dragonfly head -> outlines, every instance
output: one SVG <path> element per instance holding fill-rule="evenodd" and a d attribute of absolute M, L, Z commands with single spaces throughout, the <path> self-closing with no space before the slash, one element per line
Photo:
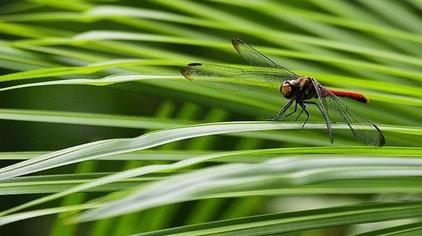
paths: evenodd
<path fill-rule="evenodd" d="M 285 81 L 284 81 L 280 88 L 280 91 L 283 96 L 288 99 L 292 98 L 295 93 L 297 87 L 297 83 L 296 80 L 287 80 Z"/>

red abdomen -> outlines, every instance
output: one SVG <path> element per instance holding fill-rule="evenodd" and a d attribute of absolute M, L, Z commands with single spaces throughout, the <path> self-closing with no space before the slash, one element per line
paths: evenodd
<path fill-rule="evenodd" d="M 366 103 L 368 102 L 368 100 L 363 94 L 352 92 L 343 91 L 333 90 L 329 90 L 330 92 L 339 97 L 346 97 L 355 100 L 359 102 Z"/>

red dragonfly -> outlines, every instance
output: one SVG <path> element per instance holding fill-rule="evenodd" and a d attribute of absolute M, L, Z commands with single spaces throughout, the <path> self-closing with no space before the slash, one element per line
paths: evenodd
<path fill-rule="evenodd" d="M 330 142 L 333 143 L 333 131 L 331 125 L 333 120 L 339 120 L 347 124 L 355 137 L 366 144 L 377 146 L 382 146 L 386 143 L 383 133 L 376 125 L 366 118 L 358 114 L 353 112 L 343 103 L 339 97 L 344 97 L 366 104 L 368 100 L 363 94 L 352 92 L 329 89 L 323 86 L 313 78 L 299 75 L 279 65 L 269 58 L 256 50 L 239 39 L 232 39 L 233 46 L 243 59 L 252 65 L 257 67 L 248 68 L 213 64 L 191 63 L 184 67 L 181 71 L 182 75 L 189 80 L 206 82 L 204 84 L 214 85 L 224 83 L 223 88 L 227 89 L 231 87 L 234 82 L 241 80 L 242 87 L 267 87 L 279 92 L 289 101 L 282 107 L 277 115 L 270 120 L 275 121 L 280 121 L 285 119 L 298 111 L 298 106 L 301 110 L 296 119 L 297 120 L 303 112 L 307 115 L 302 127 L 305 125 L 309 118 L 309 113 L 307 110 L 307 105 L 315 105 L 321 113 L 325 121 Z M 285 114 L 293 104 L 294 108 L 292 112 Z"/>

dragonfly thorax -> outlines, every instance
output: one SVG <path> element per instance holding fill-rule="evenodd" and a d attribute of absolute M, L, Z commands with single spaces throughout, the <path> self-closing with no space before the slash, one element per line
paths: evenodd
<path fill-rule="evenodd" d="M 312 83 L 313 79 L 309 77 L 302 77 L 302 76 L 295 80 L 290 80 L 284 81 L 280 88 L 280 91 L 283 96 L 288 99 L 294 98 L 295 99 L 303 101 L 309 99 L 313 98 L 317 98 L 317 95 L 314 88 Z"/>

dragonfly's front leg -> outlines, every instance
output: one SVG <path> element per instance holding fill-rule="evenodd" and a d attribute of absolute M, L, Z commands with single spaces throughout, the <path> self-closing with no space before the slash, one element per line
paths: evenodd
<path fill-rule="evenodd" d="M 292 99 L 282 107 L 277 115 L 271 119 L 267 120 L 268 121 L 279 121 L 284 119 L 285 117 L 286 116 L 282 116 L 290 107 L 295 100 L 296 99 Z M 296 113 L 297 108 L 297 104 L 296 104 L 294 113 L 295 111 Z M 290 113 L 289 115 L 291 115 Z"/>

